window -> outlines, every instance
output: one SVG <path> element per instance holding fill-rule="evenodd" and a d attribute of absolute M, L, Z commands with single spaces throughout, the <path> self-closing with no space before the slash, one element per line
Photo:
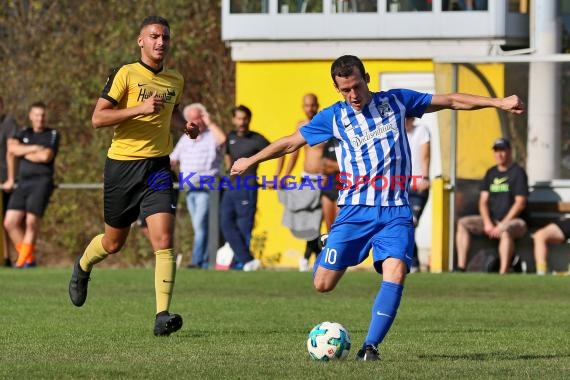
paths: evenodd
<path fill-rule="evenodd" d="M 512 13 L 516 13 L 527 14 L 529 13 L 529 0 L 509 0 L 508 3 L 508 11 Z"/>
<path fill-rule="evenodd" d="M 387 12 L 404 12 L 427 11 L 432 11 L 432 0 L 387 0 Z"/>
<path fill-rule="evenodd" d="M 442 0 L 442 10 L 445 11 L 488 11 L 488 0 Z"/>
<path fill-rule="evenodd" d="M 230 13 L 268 13 L 268 6 L 269 0 L 230 0 Z"/>
<path fill-rule="evenodd" d="M 332 0 L 331 9 L 332 13 L 360 12 L 377 12 L 377 0 Z"/>
<path fill-rule="evenodd" d="M 323 9 L 323 0 L 278 0 L 278 13 L 322 13 Z"/>
<path fill-rule="evenodd" d="M 570 0 L 562 0 L 560 4 L 561 7 L 560 12 L 562 24 L 562 53 L 570 54 Z"/>

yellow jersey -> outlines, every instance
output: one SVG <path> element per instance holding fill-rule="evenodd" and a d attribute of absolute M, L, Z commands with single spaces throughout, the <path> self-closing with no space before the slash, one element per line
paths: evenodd
<path fill-rule="evenodd" d="M 116 108 L 122 109 L 132 107 L 141 103 L 155 92 L 164 99 L 164 108 L 157 114 L 138 116 L 120 123 L 114 127 L 114 133 L 111 145 L 108 152 L 108 157 L 117 160 L 135 160 L 169 155 L 174 147 L 170 131 L 171 117 L 175 106 L 179 104 L 183 91 L 184 79 L 178 71 L 164 68 L 158 71 L 139 61 L 134 63 L 124 65 L 114 69 L 108 79 L 101 96 L 114 104 Z"/>

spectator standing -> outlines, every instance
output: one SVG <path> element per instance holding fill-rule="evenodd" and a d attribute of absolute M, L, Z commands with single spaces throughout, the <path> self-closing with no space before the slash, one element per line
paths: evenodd
<path fill-rule="evenodd" d="M 230 176 L 229 185 L 223 192 L 220 208 L 221 216 L 221 228 L 224 238 L 230 245 L 234 253 L 234 261 L 233 268 L 248 271 L 258 270 L 261 265 L 260 261 L 252 256 L 250 248 L 251 237 L 256 210 L 258 185 L 256 179 L 258 165 L 253 165 L 240 176 Z M 250 108 L 240 104 L 232 110 L 232 123 L 235 129 L 228 134 L 228 142 L 224 159 L 227 168 L 231 168 L 232 164 L 240 158 L 251 156 L 269 145 L 269 141 L 262 135 L 249 129 L 252 115 Z"/>
<path fill-rule="evenodd" d="M 506 274 L 511 264 L 515 248 L 515 240 L 523 237 L 527 230 L 526 217 L 526 206 L 529 193 L 527 175 L 524 169 L 517 164 L 513 162 L 511 145 L 508 139 L 500 138 L 493 143 L 494 158 L 497 164 L 489 169 L 481 182 L 479 200 L 479 215 L 464 216 L 458 220 L 456 238 L 457 262 L 456 271 L 465 271 L 467 264 L 468 254 L 471 243 L 471 235 L 483 235 L 494 240 L 499 240 L 500 274 Z"/>
<path fill-rule="evenodd" d="M 6 209 L 14 184 L 15 168 L 10 168 L 10 173 L 11 177 L 8 176 L 8 163 L 9 163 L 7 147 L 8 143 L 8 139 L 13 138 L 16 134 L 18 130 L 18 125 L 14 117 L 8 113 L 5 112 L 4 101 L 0 95 L 0 178 L 0 182 L 2 185 L 2 214 L 4 219 L 6 213 Z M 11 266 L 9 237 L 2 224 L 3 244 L 3 264 L 6 268 Z M 15 164 L 14 160 L 11 160 L 10 164 L 13 165 Z"/>
<path fill-rule="evenodd" d="M 190 186 L 183 182 L 179 182 L 186 192 L 186 201 L 194 232 L 194 238 L 191 262 L 187 268 L 196 268 L 207 269 L 209 261 L 208 246 L 210 191 L 208 183 L 213 184 L 218 181 L 223 153 L 222 149 L 226 141 L 226 134 L 218 125 L 212 122 L 205 106 L 199 103 L 194 103 L 185 107 L 183 111 L 184 118 L 198 126 L 200 133 L 196 139 L 191 139 L 185 135 L 181 137 L 170 156 L 171 162 L 173 166 L 179 165 L 180 172 L 182 177 L 189 177 Z"/>
<path fill-rule="evenodd" d="M 310 271 L 309 260 L 313 253 L 318 256 L 319 250 L 319 244 L 320 226 L 322 218 L 322 207 L 315 208 L 309 205 L 315 205 L 315 199 L 319 204 L 320 194 L 317 181 L 322 181 L 322 168 L 321 163 L 325 142 L 312 147 L 307 145 L 304 147 L 304 155 L 303 170 L 301 174 L 301 181 L 306 180 L 313 181 L 315 190 L 308 186 L 302 190 L 295 190 L 295 198 L 303 198 L 303 204 L 307 205 L 306 210 L 308 212 L 303 214 L 303 218 L 315 220 L 316 225 L 309 231 L 313 231 L 311 236 L 305 236 L 306 242 L 305 252 L 299 260 L 299 271 Z M 310 122 L 310 121 L 318 111 L 319 107 L 318 99 L 316 95 L 312 93 L 308 93 L 303 96 L 302 101 L 302 106 L 305 118 L 297 123 L 297 130 Z M 297 162 L 299 154 L 299 149 L 289 155 L 283 178 L 290 176 Z M 276 177 L 280 178 L 285 156 L 281 156 L 277 161 Z M 280 199 L 284 199 L 289 198 L 281 196 Z M 302 211 L 297 208 L 295 212 Z"/>
<path fill-rule="evenodd" d="M 412 185 L 408 194 L 409 203 L 412 209 L 414 226 L 417 227 L 419 220 L 428 201 L 430 184 L 429 170 L 430 162 L 430 136 L 429 129 L 417 119 L 412 117 L 406 117 L 406 132 L 411 153 L 412 165 Z M 414 240 L 414 254 L 411 272 L 415 272 L 419 270 L 420 264 L 417 244 Z"/>
<path fill-rule="evenodd" d="M 58 151 L 60 137 L 57 131 L 46 126 L 46 105 L 42 102 L 36 102 L 30 106 L 28 115 L 31 126 L 23 129 L 17 133 L 15 137 L 8 140 L 8 177 L 12 178 L 11 168 L 16 167 L 14 162 L 18 158 L 17 173 L 17 186 L 14 190 L 8 202 L 4 225 L 8 234 L 18 253 L 18 259 L 14 266 L 19 268 L 36 266 L 36 261 L 34 255 L 36 241 L 39 233 L 41 221 L 50 199 L 54 185 L 54 161 Z"/>

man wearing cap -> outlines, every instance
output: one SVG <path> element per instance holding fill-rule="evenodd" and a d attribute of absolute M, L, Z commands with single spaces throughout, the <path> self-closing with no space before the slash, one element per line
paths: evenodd
<path fill-rule="evenodd" d="M 457 271 L 465 271 L 471 240 L 471 235 L 485 235 L 490 239 L 499 239 L 500 274 L 504 274 L 508 272 L 514 252 L 515 240 L 524 236 L 527 230 L 525 210 L 529 193 L 527 175 L 524 169 L 512 161 L 512 151 L 510 141 L 504 138 L 498 138 L 493 145 L 494 157 L 497 164 L 487 170 L 480 187 L 479 206 L 479 215 L 461 217 L 458 221 L 456 237 L 457 261 Z"/>

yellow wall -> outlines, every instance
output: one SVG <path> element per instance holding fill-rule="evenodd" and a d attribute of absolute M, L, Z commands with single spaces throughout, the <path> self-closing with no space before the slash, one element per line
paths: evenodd
<path fill-rule="evenodd" d="M 494 139 L 501 137 L 500 120 L 496 109 L 484 109 L 473 112 L 458 112 L 457 177 L 461 178 L 478 179 L 482 178 L 486 170 L 495 163 L 491 149 Z M 458 92 L 468 93 L 491 96 L 485 88 L 472 72 L 461 66 L 459 72 Z M 485 65 L 477 65 L 477 69 L 481 71 L 490 82 L 498 97 L 504 97 L 504 66 L 500 64 L 487 64 Z"/>
<path fill-rule="evenodd" d="M 458 128 L 457 133 L 457 177 L 465 179 L 481 179 L 488 168 L 495 164 L 491 149 L 494 139 L 501 136 L 500 121 L 496 109 L 483 109 L 472 112 L 458 112 L 457 117 Z M 449 155 L 451 142 L 450 136 L 451 122 L 451 111 L 441 111 L 438 116 L 441 145 L 442 169 L 445 176 L 450 177 L 449 168 L 450 159 Z M 490 96 L 490 94 L 479 79 L 469 70 L 459 65 L 458 76 L 458 92 Z M 475 66 L 490 83 L 497 96 L 504 97 L 504 66 L 500 64 L 481 64 Z M 436 83 L 437 93 L 451 92 L 451 65 L 436 65 Z"/>

